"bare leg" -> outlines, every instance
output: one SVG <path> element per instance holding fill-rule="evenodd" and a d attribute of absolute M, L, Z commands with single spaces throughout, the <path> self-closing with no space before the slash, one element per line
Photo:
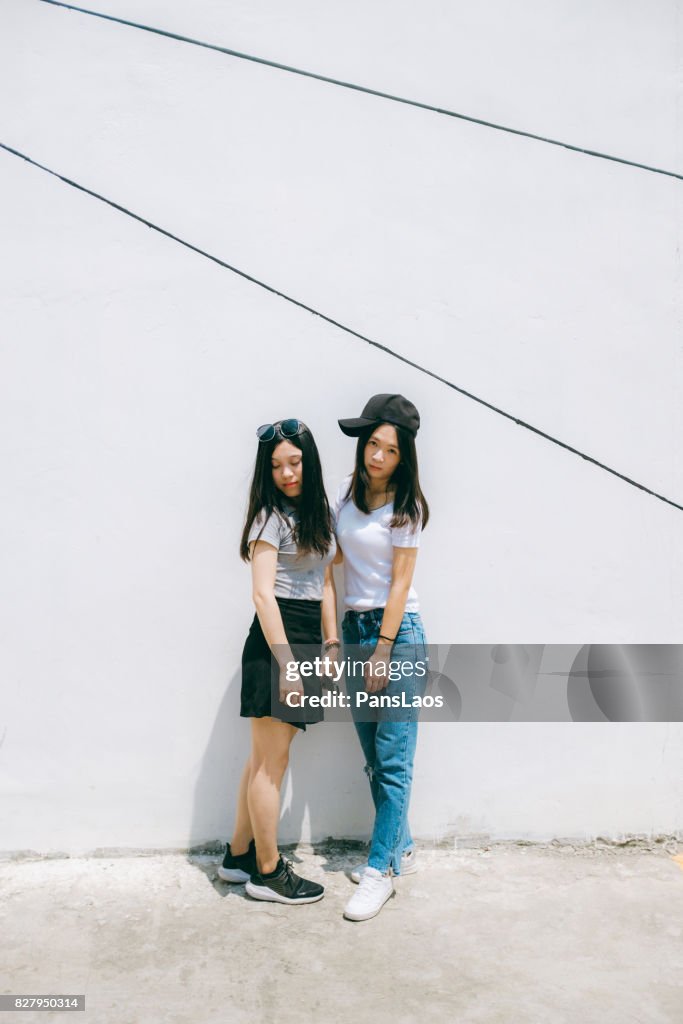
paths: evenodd
<path fill-rule="evenodd" d="M 269 718 L 252 718 L 252 737 L 251 770 L 247 787 L 247 804 L 256 845 L 258 870 L 262 873 L 268 873 L 275 870 L 278 860 L 277 831 L 280 813 L 280 787 L 289 759 L 289 747 L 298 730 L 288 723 Z"/>
<path fill-rule="evenodd" d="M 230 844 L 232 854 L 236 856 L 246 853 L 250 842 L 254 836 L 247 801 L 247 791 L 251 770 L 251 754 L 245 764 L 240 783 L 238 794 L 235 822 L 232 840 Z"/>

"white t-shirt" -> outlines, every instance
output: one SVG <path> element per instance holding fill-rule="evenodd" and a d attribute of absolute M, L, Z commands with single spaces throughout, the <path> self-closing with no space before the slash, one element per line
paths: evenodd
<path fill-rule="evenodd" d="M 394 511 L 393 501 L 366 514 L 356 507 L 351 497 L 345 500 L 351 478 L 347 477 L 340 487 L 335 504 L 336 532 L 338 542 L 343 552 L 344 566 L 345 608 L 355 611 L 365 611 L 375 608 L 384 608 L 388 600 L 391 579 L 394 547 L 419 547 L 421 524 L 416 528 L 410 524 L 399 528 L 391 528 L 390 524 Z M 415 612 L 419 610 L 418 595 L 411 585 L 404 611 Z"/>

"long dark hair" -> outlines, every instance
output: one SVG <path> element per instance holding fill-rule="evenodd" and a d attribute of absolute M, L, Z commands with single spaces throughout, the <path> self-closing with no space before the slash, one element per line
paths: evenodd
<path fill-rule="evenodd" d="M 400 461 L 390 479 L 391 485 L 395 487 L 394 510 L 390 526 L 396 528 L 410 524 L 415 527 L 420 523 L 423 530 L 429 519 L 429 506 L 420 486 L 416 446 L 414 436 L 403 428 L 394 424 L 387 424 L 395 427 L 397 435 Z M 363 429 L 358 437 L 355 466 L 346 498 L 352 497 L 354 503 L 359 510 L 368 514 L 369 510 L 365 496 L 370 479 L 364 464 L 364 453 L 366 444 L 379 423 Z"/>
<path fill-rule="evenodd" d="M 264 526 L 270 514 L 276 514 L 287 522 L 287 513 L 284 506 L 284 495 L 276 487 L 273 481 L 271 460 L 274 449 L 284 440 L 288 441 L 302 452 L 303 469 L 301 494 L 296 507 L 298 522 L 293 525 L 293 536 L 300 553 L 318 552 L 322 557 L 327 553 L 332 541 L 332 534 L 330 510 L 324 487 L 321 464 L 316 444 L 309 429 L 302 424 L 302 431 L 297 435 L 285 438 L 277 431 L 271 441 L 259 443 L 250 491 L 248 507 L 240 545 L 240 556 L 245 562 L 250 560 L 248 535 L 256 517 L 264 510 Z"/>

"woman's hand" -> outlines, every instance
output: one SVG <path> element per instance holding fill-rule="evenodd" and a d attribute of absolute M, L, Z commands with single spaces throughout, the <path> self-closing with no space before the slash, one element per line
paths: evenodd
<path fill-rule="evenodd" d="M 386 687 L 389 681 L 389 664 L 391 656 L 392 645 L 380 641 L 370 658 L 366 659 L 366 664 L 364 671 L 366 692 L 374 693 Z"/>
<path fill-rule="evenodd" d="M 289 671 L 286 663 L 280 667 L 279 682 L 279 698 L 282 703 L 290 707 L 300 707 L 303 694 L 303 684 L 298 672 L 294 673 L 290 667 Z M 296 694 L 297 696 L 287 700 L 288 694 Z"/>

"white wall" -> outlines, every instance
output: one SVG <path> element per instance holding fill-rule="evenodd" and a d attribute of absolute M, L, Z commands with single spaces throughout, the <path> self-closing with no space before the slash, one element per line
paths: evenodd
<path fill-rule="evenodd" d="M 681 513 L 454 393 L 449 389 L 0 150 L 2 248 L 0 362 L 0 507 L 3 849 L 90 850 L 99 847 L 182 846 L 227 834 L 248 729 L 237 716 L 239 653 L 251 614 L 248 573 L 236 553 L 258 422 L 298 414 L 315 429 L 331 491 L 350 466 L 353 446 L 336 428 L 336 417 L 355 414 L 373 391 L 402 391 L 421 408 L 421 470 L 433 513 L 416 578 L 432 642 L 678 643 L 683 607 Z M 683 182 L 338 88 L 39 3 L 6 0 L 2 10 L 0 140 L 406 356 L 683 504 L 680 242 Z M 647 7 L 631 2 L 458 5 L 442 3 L 250 3 L 96 0 L 100 10 L 681 173 L 681 37 L 674 0 Z M 413 828 L 421 837 L 479 833 L 537 838 L 681 829 L 682 725 L 487 724 L 425 726 L 416 763 Z M 366 835 L 370 809 L 355 738 L 341 726 L 328 726 L 297 741 L 283 812 L 282 838 Z"/>

